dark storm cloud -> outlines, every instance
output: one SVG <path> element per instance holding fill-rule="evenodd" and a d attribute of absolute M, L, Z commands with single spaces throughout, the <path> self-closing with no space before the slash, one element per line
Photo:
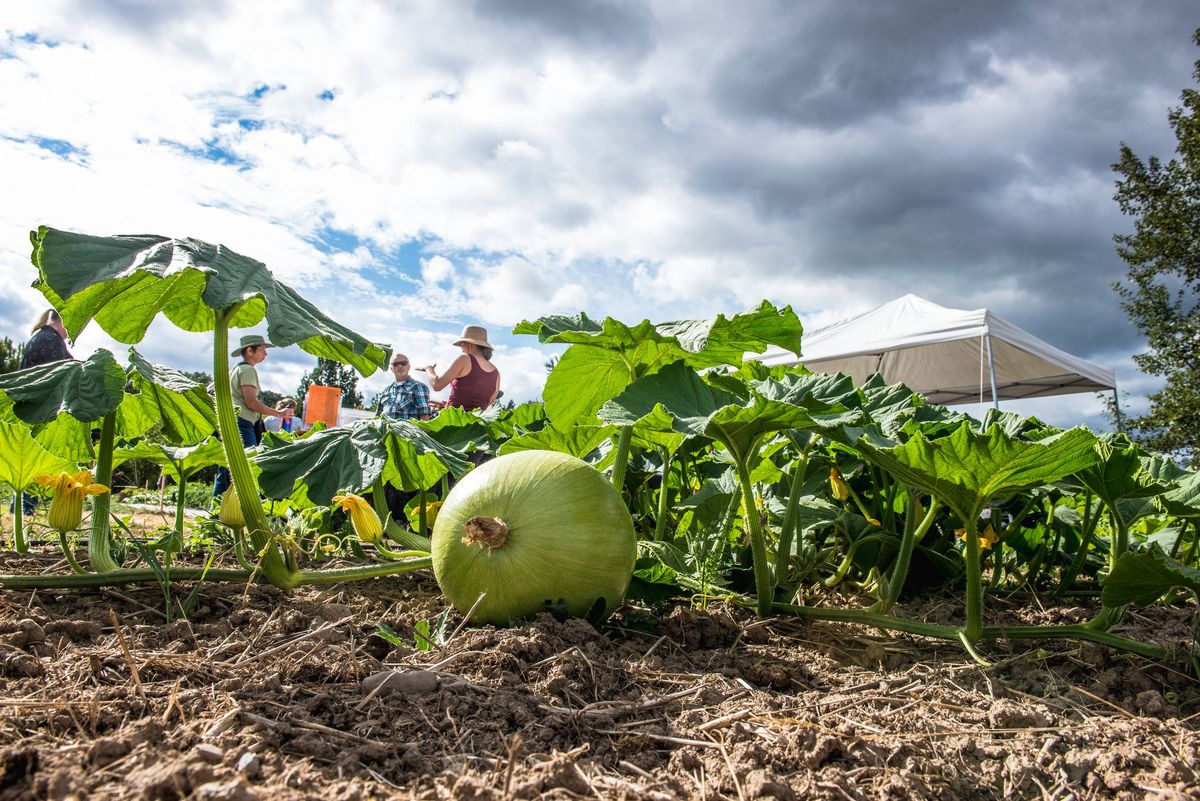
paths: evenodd
<path fill-rule="evenodd" d="M 641 57 L 653 47 L 653 16 L 645 3 L 633 0 L 555 0 L 551 3 L 540 0 L 476 0 L 473 6 L 476 14 L 535 40 L 546 38 L 577 48 L 583 48 L 594 53 L 612 51 L 620 57 Z"/>
<path fill-rule="evenodd" d="M 1112 235 L 1129 228 L 1111 199 L 1119 142 L 1169 158 L 1175 145 L 1165 120 L 1169 104 L 1190 81 L 1195 52 L 1190 36 L 1200 20 L 1194 3 L 968 3 L 926 2 L 895 4 L 797 4 L 783 15 L 757 21 L 758 46 L 733 48 L 714 72 L 709 98 L 724 119 L 724 130 L 765 131 L 764 141 L 747 148 L 747 136 L 727 135 L 692 153 L 688 185 L 700 194 L 748 203 L 758 217 L 787 232 L 804 269 L 844 275 L 848 293 L 870 293 L 880 302 L 910 291 L 952 307 L 987 307 L 1064 349 L 1084 355 L 1139 350 L 1139 342 L 1110 285 L 1126 271 L 1113 248 Z M 1054 106 L 1029 105 L 1026 118 L 956 148 L 957 140 L 912 124 L 925 110 L 967 104 L 981 91 L 1020 93 L 1026 75 L 1054 87 Z M 807 130 L 821 145 L 820 159 L 764 143 Z"/>
<path fill-rule="evenodd" d="M 715 70 L 714 100 L 724 113 L 825 129 L 838 128 L 879 115 L 898 112 L 910 104 L 955 100 L 972 87 L 996 81 L 987 35 L 1019 14 L 1012 3 L 971 4 L 968 14 L 954 4 L 928 0 L 924 2 L 795 4 L 789 17 L 763 27 L 761 41 L 730 56 Z"/>

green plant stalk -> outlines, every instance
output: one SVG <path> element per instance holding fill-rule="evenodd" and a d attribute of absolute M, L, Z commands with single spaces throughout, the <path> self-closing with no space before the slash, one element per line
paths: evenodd
<path fill-rule="evenodd" d="M 182 538 L 184 534 L 184 512 L 185 508 L 187 479 L 183 471 L 180 468 L 177 472 L 180 478 L 177 487 L 175 529 L 178 534 Z"/>
<path fill-rule="evenodd" d="M 662 480 L 657 501 L 657 509 L 655 530 L 653 536 L 654 541 L 663 541 L 666 528 L 668 509 L 668 487 L 671 463 L 671 455 L 665 447 L 660 447 L 660 455 L 663 461 L 662 474 Z"/>
<path fill-rule="evenodd" d="M 422 569 L 432 568 L 432 558 L 428 556 L 421 556 L 397 562 L 390 562 L 364 566 L 316 571 L 304 571 L 297 573 L 296 586 L 333 584 L 348 581 L 364 580 Z"/>
<path fill-rule="evenodd" d="M 230 528 L 233 539 L 235 557 L 239 565 L 244 569 L 252 573 L 257 572 L 256 566 L 251 563 L 245 555 L 244 538 L 244 531 L 242 527 Z"/>
<path fill-rule="evenodd" d="M 1060 577 L 1060 583 L 1055 593 L 1055 597 L 1062 597 L 1082 569 L 1089 551 L 1099 519 L 1099 510 L 1092 510 L 1092 494 L 1090 490 L 1085 495 L 1084 519 L 1078 551 L 1070 564 Z"/>
<path fill-rule="evenodd" d="M 1152 660 L 1170 661 L 1171 653 L 1160 647 L 1088 628 L 1085 624 L 1058 626 L 1012 626 L 981 627 L 979 639 L 1040 640 L 1060 639 L 1092 642 L 1136 654 Z M 813 619 L 857 623 L 939 639 L 961 641 L 963 630 L 952 626 L 919 622 L 863 610 L 813 607 L 774 603 L 773 612 Z"/>
<path fill-rule="evenodd" d="M 1189 521 L 1181 518 L 1179 531 L 1173 544 L 1169 555 L 1172 559 L 1176 559 L 1185 537 L 1189 525 Z"/>
<path fill-rule="evenodd" d="M 106 413 L 102 421 L 100 438 L 98 443 L 95 476 L 95 482 L 111 488 L 110 492 L 99 494 L 92 499 L 92 515 L 90 532 L 88 540 L 88 560 L 93 570 L 102 573 L 120 569 L 112 555 L 111 542 L 111 529 L 109 523 L 109 512 L 111 504 L 112 462 L 113 451 L 115 444 L 116 410 Z"/>
<path fill-rule="evenodd" d="M 991 576 L 989 582 L 989 586 L 994 589 L 998 587 L 1003 576 L 1003 552 L 1004 546 L 1002 537 L 1009 530 L 1006 528 L 1002 531 L 997 531 L 997 540 L 993 545 L 991 555 L 993 560 Z"/>
<path fill-rule="evenodd" d="M 880 542 L 895 539 L 894 535 L 883 532 L 866 535 L 851 542 L 838 566 L 832 575 L 822 581 L 822 585 L 828 588 L 832 588 L 845 579 L 848 572 L 853 565 L 855 556 L 860 546 L 874 542 Z"/>
<path fill-rule="evenodd" d="M 981 639 L 983 628 L 983 593 L 981 567 L 981 554 L 976 519 L 963 520 L 966 534 L 966 545 L 964 555 L 966 565 L 966 621 L 961 633 L 966 643 L 972 645 Z"/>
<path fill-rule="evenodd" d="M 1198 550 L 1200 550 L 1200 524 L 1193 524 L 1193 539 L 1184 562 L 1189 565 L 1193 564 Z"/>
<path fill-rule="evenodd" d="M 244 451 L 233 408 L 228 362 L 228 322 L 236 310 L 236 306 L 215 312 L 213 369 L 215 405 L 223 448 L 233 484 L 254 552 L 262 554 L 260 565 L 263 574 L 269 582 L 285 590 L 295 585 L 297 574 L 289 570 L 279 550 L 271 540 L 270 528 L 259 498 L 259 489 Z"/>
<path fill-rule="evenodd" d="M 25 541 L 23 527 L 23 510 L 24 502 L 22 490 L 14 489 L 13 511 L 14 523 L 13 530 L 14 550 L 20 554 L 27 554 L 29 549 L 28 543 Z"/>
<path fill-rule="evenodd" d="M 735 456 L 737 472 L 741 489 L 747 524 L 750 534 L 757 600 L 757 609 L 760 619 L 770 615 L 774 592 L 774 583 L 770 566 L 768 562 L 765 538 L 758 515 L 756 499 L 746 460 L 743 455 L 732 450 L 731 454 Z"/>
<path fill-rule="evenodd" d="M 775 586 L 779 587 L 786 580 L 791 559 L 791 550 L 797 524 L 800 491 L 808 466 L 806 448 L 798 460 L 794 470 L 784 517 L 781 527 L 775 567 Z"/>
<path fill-rule="evenodd" d="M 427 515 L 426 511 L 427 497 L 425 488 L 421 487 L 418 491 L 418 534 L 424 536 L 427 529 Z"/>
<path fill-rule="evenodd" d="M 625 476 L 627 467 L 633 432 L 632 426 L 622 426 L 619 431 L 613 465 L 612 484 L 619 493 L 623 492 Z"/>
<path fill-rule="evenodd" d="M 103 573 L 87 572 L 75 575 L 0 575 L 0 587 L 8 589 L 83 588 L 154 582 L 159 581 L 155 569 L 141 569 L 120 569 Z M 229 569 L 177 568 L 172 573 L 172 578 L 177 581 L 200 580 L 225 581 L 244 583 L 252 579 L 250 571 Z"/>
<path fill-rule="evenodd" d="M 883 580 L 884 584 L 883 594 L 878 603 L 871 607 L 871 611 L 882 612 L 889 612 L 896 604 L 910 568 L 911 559 L 916 543 L 922 540 L 935 519 L 939 505 L 937 498 L 931 496 L 929 508 L 919 524 L 913 511 L 917 505 L 917 493 L 908 489 L 909 503 L 906 512 L 905 526 L 897 556 L 889 576 Z"/>
<path fill-rule="evenodd" d="M 430 549 L 430 540 L 422 535 L 414 533 L 402 527 L 392 519 L 386 501 L 384 482 L 381 475 L 372 485 L 372 499 L 375 511 L 380 520 L 381 524 L 386 536 L 413 550 L 418 550 L 428 553 Z"/>
<path fill-rule="evenodd" d="M 78 574 L 82 574 L 87 572 L 78 562 L 75 557 L 65 534 L 61 531 L 57 533 L 60 546 L 64 556 L 73 573 Z"/>
<path fill-rule="evenodd" d="M 1110 549 L 1109 560 L 1109 574 L 1113 570 L 1119 557 L 1129 550 L 1129 526 L 1114 505 L 1111 511 L 1111 517 L 1116 529 L 1116 536 Z"/>

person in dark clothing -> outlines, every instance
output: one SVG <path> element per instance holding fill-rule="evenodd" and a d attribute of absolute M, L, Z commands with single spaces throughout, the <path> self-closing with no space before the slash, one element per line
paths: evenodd
<path fill-rule="evenodd" d="M 73 358 L 66 345 L 68 335 L 59 313 L 52 308 L 41 312 L 31 328 L 31 336 L 24 346 L 19 366 L 22 370 Z M 25 516 L 32 515 L 36 509 L 37 499 L 33 496 L 22 493 L 22 508 Z"/>
<path fill-rule="evenodd" d="M 53 309 L 48 309 L 39 315 L 31 329 L 31 336 L 24 347 L 19 369 L 24 369 L 73 358 L 66 345 L 66 340 L 68 336 L 59 313 Z"/>
<path fill-rule="evenodd" d="M 490 360 L 494 349 L 487 340 L 487 330 L 480 326 L 468 325 L 454 344 L 462 348 L 463 353 L 454 361 L 444 374 L 437 374 L 436 364 L 427 365 L 424 370 L 429 377 L 433 391 L 439 391 L 449 385 L 451 390 L 447 406 L 462 408 L 469 411 L 482 409 L 494 402 L 500 393 L 500 373 Z"/>

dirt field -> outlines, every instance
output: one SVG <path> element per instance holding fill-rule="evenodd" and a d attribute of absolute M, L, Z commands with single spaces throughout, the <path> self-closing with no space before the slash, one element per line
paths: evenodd
<path fill-rule="evenodd" d="M 462 799 L 973 799 L 1200 798 L 1200 685 L 1179 670 L 1089 646 L 988 644 L 984 651 L 999 664 L 985 671 L 956 647 L 845 625 L 754 619 L 738 609 L 673 607 L 660 617 L 628 608 L 599 630 L 582 621 L 558 622 L 549 617 L 509 630 L 461 628 L 457 614 L 448 618 L 447 643 L 433 652 L 395 646 L 375 634 L 384 623 L 406 642 L 415 642 L 414 626 L 445 608 L 431 575 L 417 575 L 286 594 L 268 586 L 205 586 L 188 620 L 165 625 L 158 587 L 84 591 L 0 591 L 0 799 L 317 799 L 343 801 L 377 798 Z M 1192 609 L 1131 613 L 1124 630 L 1162 642 L 1187 640 Z M 54 565 L 48 550 L 43 557 L 0 556 L 0 573 L 38 572 Z M 1046 613 L 1009 607 L 1003 616 L 1035 623 L 1083 619 L 1087 609 Z M 927 619 L 953 620 L 962 610 L 942 599 L 920 607 Z"/>

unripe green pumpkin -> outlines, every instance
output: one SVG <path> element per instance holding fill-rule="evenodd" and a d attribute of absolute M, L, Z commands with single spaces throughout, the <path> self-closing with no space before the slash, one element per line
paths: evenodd
<path fill-rule="evenodd" d="M 620 604 L 631 578 L 636 552 L 636 539 L 630 515 L 618 493 L 598 471 L 575 457 L 551 451 L 524 451 L 499 457 L 476 468 L 452 489 L 441 508 L 434 527 L 431 546 L 434 571 L 440 587 L 454 607 L 465 614 L 475 606 L 471 621 L 501 625 L 545 611 L 563 611 L 572 616 L 607 616 Z M 481 592 L 486 594 L 476 607 Z"/>

